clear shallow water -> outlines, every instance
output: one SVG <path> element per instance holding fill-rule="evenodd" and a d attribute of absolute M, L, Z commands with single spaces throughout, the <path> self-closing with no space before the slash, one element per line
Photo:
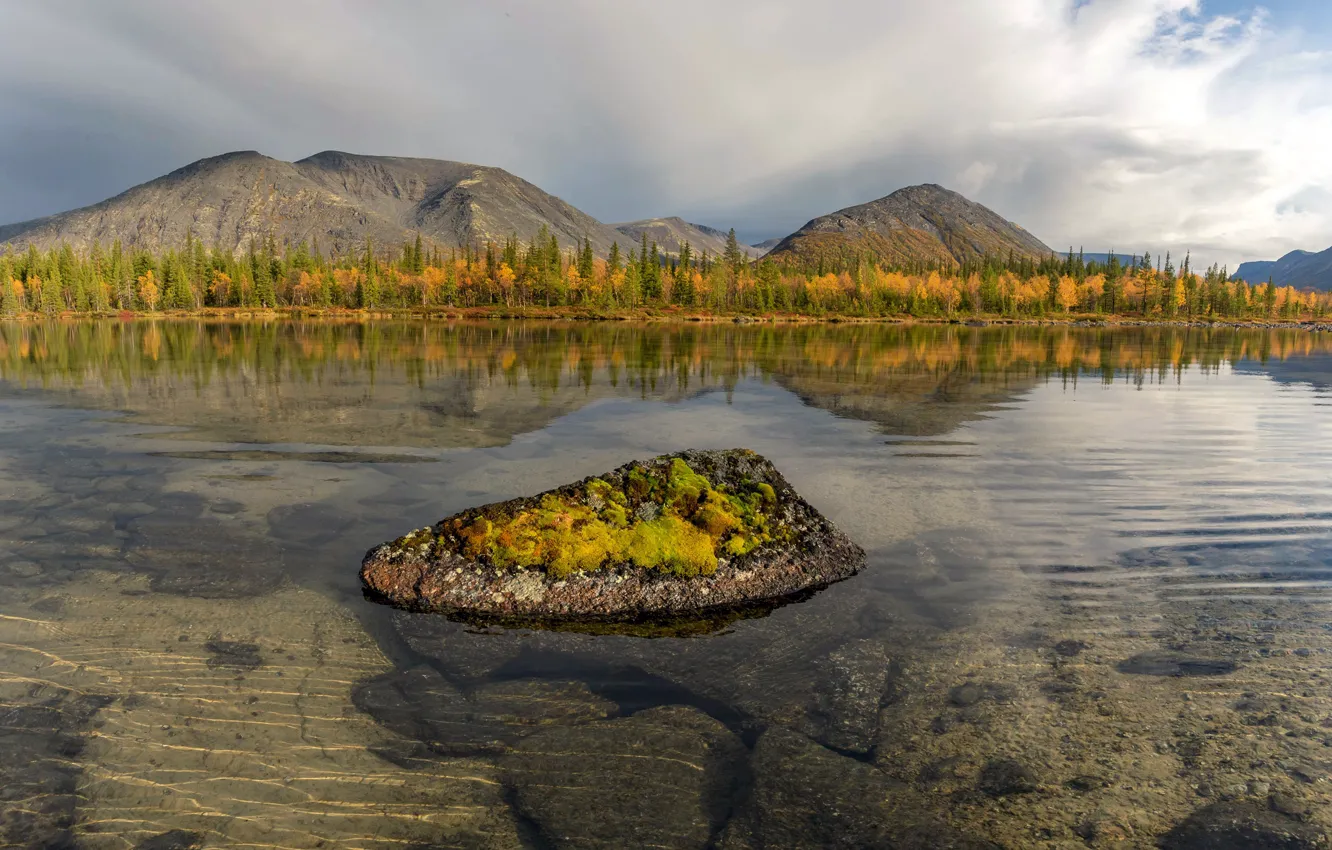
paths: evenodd
<path fill-rule="evenodd" d="M 1332 513 L 1328 500 L 1330 339 L 1301 332 L 730 326 L 106 323 L 0 326 L 0 846 L 132 847 L 166 833 L 156 846 L 347 847 L 891 847 L 1310 846 L 1331 822 L 1332 704 L 1328 689 Z M 397 613 L 361 599 L 355 573 L 365 549 L 466 506 L 534 492 L 667 450 L 737 446 L 765 453 L 802 494 L 870 552 L 868 570 L 801 603 L 690 640 L 475 630 L 434 617 Z"/>

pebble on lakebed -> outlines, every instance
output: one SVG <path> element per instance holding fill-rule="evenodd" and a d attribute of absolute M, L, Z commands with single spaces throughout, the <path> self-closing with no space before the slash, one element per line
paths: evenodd
<path fill-rule="evenodd" d="M 865 552 L 797 494 L 770 462 L 750 450 L 687 451 L 627 464 L 608 473 L 529 497 L 469 509 L 368 551 L 360 573 L 368 596 L 407 609 L 509 621 L 631 622 L 645 618 L 675 618 L 774 601 L 814 590 L 854 575 L 864 564 Z"/>

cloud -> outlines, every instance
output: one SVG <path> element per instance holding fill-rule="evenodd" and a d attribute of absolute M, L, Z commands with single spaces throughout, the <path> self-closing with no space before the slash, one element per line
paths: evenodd
<path fill-rule="evenodd" d="M 672 4 L 523 0 L 492 3 L 324 0 L 235 0 L 225 3 L 49 1 L 0 6 L 0 91 L 10 116 L 0 134 L 0 220 L 14 220 L 88 203 L 205 155 L 250 147 L 287 159 L 330 148 L 500 164 L 607 221 L 672 214 L 736 229 L 753 240 L 788 232 L 816 215 L 927 180 L 953 186 L 1028 228 L 1053 246 L 1184 251 L 1228 263 L 1332 244 L 1332 211 L 1321 201 L 1332 188 L 1332 59 L 1264 13 L 1221 15 L 1189 0 L 952 0 L 852 0 L 819 6 L 793 0 L 680 1 Z"/>

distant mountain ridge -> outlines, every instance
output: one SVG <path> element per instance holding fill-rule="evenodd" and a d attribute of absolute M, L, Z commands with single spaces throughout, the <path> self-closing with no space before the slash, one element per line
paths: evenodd
<path fill-rule="evenodd" d="M 1274 261 L 1253 261 L 1240 264 L 1233 277 L 1253 284 L 1267 282 L 1270 278 L 1277 286 L 1289 286 L 1299 289 L 1312 288 L 1332 292 L 1332 247 L 1317 253 L 1301 250 L 1293 251 Z"/>
<path fill-rule="evenodd" d="M 639 243 L 643 234 L 647 235 L 649 243 L 655 242 L 664 253 L 678 255 L 682 245 L 687 242 L 695 256 L 706 250 L 712 257 L 723 254 L 728 237 L 728 232 L 707 226 L 688 222 L 678 217 L 647 219 L 614 225 L 616 230 L 630 238 L 632 243 Z M 763 251 L 748 245 L 740 244 L 741 251 L 752 258 L 762 255 Z"/>
<path fill-rule="evenodd" d="M 807 262 L 833 258 L 846 258 L 867 253 L 889 264 L 915 261 L 960 262 L 988 255 L 1049 256 L 1055 252 L 1033 235 L 985 207 L 935 183 L 903 188 L 885 197 L 815 218 L 776 245 L 769 253 L 769 257 Z"/>
<path fill-rule="evenodd" d="M 573 206 L 502 169 L 444 160 L 367 156 L 328 150 L 291 163 L 246 150 L 200 160 L 100 203 L 45 218 L 0 227 L 0 240 L 21 247 L 31 243 L 44 247 L 62 241 L 84 249 L 95 240 L 107 244 L 118 238 L 130 246 L 158 249 L 182 244 L 188 235 L 233 251 L 271 234 L 278 242 L 318 241 L 323 250 L 349 251 L 362 248 L 367 238 L 379 244 L 399 244 L 419 234 L 445 246 L 505 240 L 512 235 L 529 242 L 545 225 L 565 249 L 581 244 L 585 236 L 602 256 L 623 235 Z"/>
<path fill-rule="evenodd" d="M 1108 265 L 1112 252 L 1083 252 L 1075 251 L 1070 255 L 1068 251 L 1059 252 L 1059 256 L 1064 257 L 1081 255 L 1084 261 L 1088 263 L 1094 262 L 1104 265 Z M 1139 255 L 1114 252 L 1113 256 L 1117 258 L 1121 266 L 1126 268 L 1134 265 L 1139 258 Z"/>

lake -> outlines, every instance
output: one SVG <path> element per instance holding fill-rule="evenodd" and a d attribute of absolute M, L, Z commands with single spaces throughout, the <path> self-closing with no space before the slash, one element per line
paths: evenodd
<path fill-rule="evenodd" d="M 482 848 L 1077 847 L 1318 847 L 1332 823 L 1332 484 L 1332 336 L 1288 330 L 935 326 L 110 321 L 0 324 L 0 846 L 27 847 Z M 488 628 L 394 610 L 363 599 L 356 573 L 367 549 L 469 506 L 527 495 L 670 450 L 736 447 L 765 454 L 803 496 L 868 551 L 866 570 L 807 598 L 708 630 L 666 637 Z"/>

